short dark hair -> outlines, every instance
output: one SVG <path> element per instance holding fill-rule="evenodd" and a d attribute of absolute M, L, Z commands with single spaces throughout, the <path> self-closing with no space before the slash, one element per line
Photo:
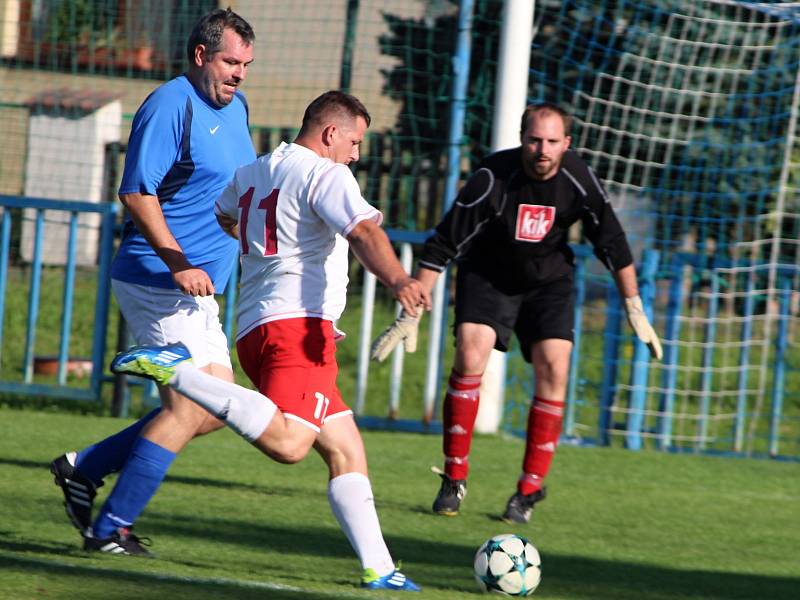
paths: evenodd
<path fill-rule="evenodd" d="M 566 136 L 570 136 L 572 127 L 573 119 L 571 115 L 565 110 L 556 104 L 548 102 L 539 103 L 528 105 L 525 109 L 522 116 L 520 133 L 524 133 L 527 128 L 530 121 L 535 115 L 542 113 L 554 113 L 561 117 L 563 123 Z"/>
<path fill-rule="evenodd" d="M 360 116 L 366 121 L 367 126 L 370 126 L 371 118 L 366 108 L 360 100 L 354 96 L 340 91 L 332 90 L 322 94 L 312 101 L 306 109 L 303 117 L 301 131 L 316 126 L 321 126 L 334 115 L 332 113 L 344 114 L 354 119 Z"/>
<path fill-rule="evenodd" d="M 247 46 L 252 45 L 255 39 L 254 31 L 248 22 L 229 8 L 225 9 L 215 9 L 203 16 L 195 25 L 189 37 L 187 44 L 187 55 L 190 65 L 194 60 L 194 55 L 196 47 L 201 44 L 205 46 L 207 55 L 213 55 L 221 50 L 223 33 L 225 29 L 231 29 L 236 32 Z"/>

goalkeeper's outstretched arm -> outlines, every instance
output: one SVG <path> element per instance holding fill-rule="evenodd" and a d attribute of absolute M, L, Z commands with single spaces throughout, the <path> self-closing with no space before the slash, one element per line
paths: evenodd
<path fill-rule="evenodd" d="M 361 264 L 371 272 L 385 285 L 392 291 L 394 296 L 407 312 L 415 315 L 419 306 L 426 310 L 430 310 L 431 302 L 429 290 L 425 288 L 415 279 L 409 276 L 398 260 L 386 234 L 378 225 L 368 219 L 358 223 L 348 235 L 347 239 L 354 253 Z"/>

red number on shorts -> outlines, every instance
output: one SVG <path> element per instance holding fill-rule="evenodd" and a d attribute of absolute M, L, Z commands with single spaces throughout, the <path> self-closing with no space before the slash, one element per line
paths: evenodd
<path fill-rule="evenodd" d="M 266 211 L 265 218 L 264 256 L 276 255 L 278 251 L 277 244 L 277 231 L 276 212 L 279 189 L 273 189 L 269 195 L 259 201 L 258 208 Z M 255 190 L 254 187 L 250 187 L 239 199 L 238 208 L 241 209 L 239 237 L 240 237 L 241 253 L 245 255 L 249 254 L 249 245 L 247 239 L 247 228 L 250 208 Z"/>

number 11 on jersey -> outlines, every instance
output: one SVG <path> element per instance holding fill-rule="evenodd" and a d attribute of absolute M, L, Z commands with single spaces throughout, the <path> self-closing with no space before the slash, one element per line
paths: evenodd
<path fill-rule="evenodd" d="M 259 201 L 257 208 L 264 211 L 264 256 L 276 255 L 278 251 L 277 240 L 277 231 L 276 212 L 279 189 L 273 189 L 269 195 Z M 245 255 L 249 254 L 250 249 L 247 237 L 247 232 L 249 220 L 249 213 L 255 191 L 255 187 L 250 187 L 239 199 L 238 206 L 241 210 L 240 215 L 240 234 L 241 253 Z"/>

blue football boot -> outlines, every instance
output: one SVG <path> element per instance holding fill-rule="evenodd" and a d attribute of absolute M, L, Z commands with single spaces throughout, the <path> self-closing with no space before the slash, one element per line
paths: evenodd
<path fill-rule="evenodd" d="M 161 385 L 167 385 L 175 374 L 175 368 L 180 364 L 191 359 L 191 355 L 187 347 L 181 342 L 162 346 L 134 346 L 124 352 L 118 354 L 113 360 L 110 367 L 113 373 L 121 373 L 135 375 L 150 379 Z"/>
<path fill-rule="evenodd" d="M 362 575 L 361 586 L 363 588 L 375 590 L 384 589 L 389 590 L 418 592 L 422 589 L 397 569 L 380 578 L 373 569 L 369 568 L 364 570 Z"/>

